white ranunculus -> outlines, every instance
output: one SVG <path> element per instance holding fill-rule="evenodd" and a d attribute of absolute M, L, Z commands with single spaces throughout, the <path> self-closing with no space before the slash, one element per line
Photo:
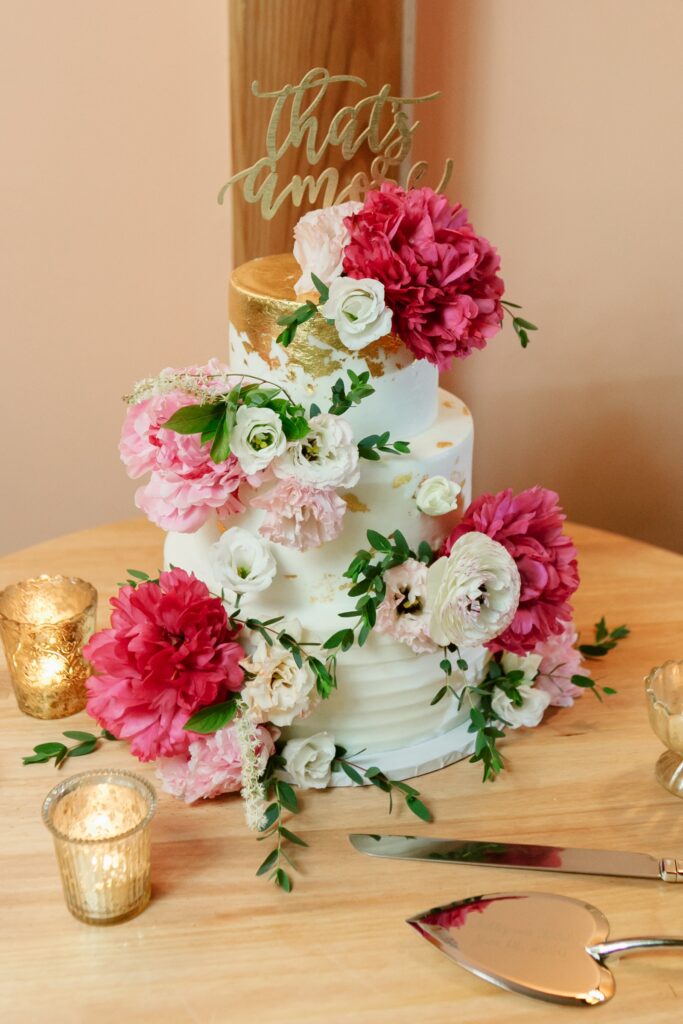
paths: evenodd
<path fill-rule="evenodd" d="M 280 418 L 273 409 L 241 405 L 237 411 L 235 424 L 230 437 L 231 449 L 246 474 L 254 474 L 267 468 L 275 457 L 279 456 L 286 448 L 286 440 Z"/>
<path fill-rule="evenodd" d="M 343 222 L 345 218 L 360 211 L 363 204 L 355 200 L 311 211 L 300 218 L 294 228 L 294 241 L 293 253 L 303 273 L 295 285 L 295 293 L 300 294 L 316 290 L 310 274 L 314 273 L 325 285 L 330 285 L 342 272 L 343 250 L 349 240 L 349 233 Z"/>
<path fill-rule="evenodd" d="M 340 417 L 328 414 L 320 414 L 310 419 L 308 433 L 303 439 L 290 443 L 284 452 L 273 464 L 273 472 L 282 479 L 291 478 L 314 488 L 323 489 L 354 486 L 358 481 L 360 474 L 358 467 L 358 451 L 350 425 Z"/>
<path fill-rule="evenodd" d="M 214 576 L 222 586 L 239 594 L 263 591 L 270 586 L 277 571 L 277 566 L 268 544 L 259 537 L 240 527 L 231 527 L 225 531 L 212 547 L 211 554 L 211 563 Z"/>
<path fill-rule="evenodd" d="M 384 285 L 380 282 L 370 279 L 362 279 L 358 280 L 346 277 L 338 277 L 330 286 L 328 299 L 320 308 L 321 314 L 329 321 L 333 322 L 341 340 L 347 349 L 357 351 L 391 332 L 392 312 L 385 304 Z"/>
<path fill-rule="evenodd" d="M 416 503 L 419 510 L 426 515 L 435 516 L 443 515 L 456 509 L 458 497 L 462 489 L 459 484 L 442 476 L 437 476 L 428 477 L 420 486 L 416 496 Z"/>
<path fill-rule="evenodd" d="M 292 654 L 275 641 L 271 647 L 260 637 L 255 650 L 251 657 L 242 662 L 243 668 L 254 677 L 246 681 L 242 696 L 255 722 L 260 724 L 269 722 L 280 727 L 290 725 L 295 719 L 305 717 L 317 701 L 316 678 L 306 659 L 299 668 Z M 297 641 L 301 641 L 301 625 L 296 621 L 278 624 L 278 628 L 283 628 Z"/>
<path fill-rule="evenodd" d="M 295 783 L 302 788 L 311 788 L 322 789 L 328 786 L 331 775 L 331 764 L 335 757 L 335 745 L 333 737 L 324 731 L 307 737 L 288 740 L 282 751 L 287 771 Z"/>
<path fill-rule="evenodd" d="M 460 537 L 453 546 L 450 555 L 438 559 L 429 569 L 427 579 L 427 608 L 430 614 L 430 636 L 438 645 L 476 646 L 487 642 L 500 635 L 512 622 L 519 602 L 520 588 L 520 576 L 515 562 L 503 546 L 482 533 L 472 532 Z"/>
<path fill-rule="evenodd" d="M 503 652 L 501 659 L 501 663 L 504 671 L 507 674 L 513 671 L 521 671 L 525 674 L 521 682 L 523 685 L 532 686 L 537 675 L 542 659 L 541 655 L 533 654 L 529 654 L 522 656 L 509 652 Z"/>
<path fill-rule="evenodd" d="M 494 687 L 491 703 L 492 710 L 511 728 L 515 729 L 522 727 L 536 727 L 541 721 L 544 713 L 550 701 L 550 696 L 544 691 L 529 685 L 523 684 L 518 687 L 518 691 L 523 699 L 523 703 L 520 707 L 515 706 L 511 698 L 499 687 Z"/>

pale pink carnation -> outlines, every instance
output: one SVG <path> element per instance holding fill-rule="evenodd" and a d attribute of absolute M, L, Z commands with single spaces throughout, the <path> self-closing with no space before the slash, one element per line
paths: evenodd
<path fill-rule="evenodd" d="M 293 253 L 301 269 L 302 273 L 295 285 L 295 293 L 300 294 L 316 290 L 310 273 L 314 273 L 324 284 L 328 285 L 341 274 L 344 247 L 349 239 L 349 232 L 344 223 L 345 218 L 361 210 L 363 203 L 350 201 L 345 203 L 311 211 L 300 218 L 294 228 L 294 244 Z"/>
<path fill-rule="evenodd" d="M 252 506 L 266 510 L 266 515 L 260 527 L 260 533 L 272 541 L 301 551 L 318 546 L 334 539 L 341 533 L 346 504 L 333 489 L 317 489 L 301 484 L 293 478 L 285 478 L 266 494 L 259 495 L 251 501 Z"/>
<path fill-rule="evenodd" d="M 236 458 L 232 455 L 224 462 L 217 464 L 202 454 L 196 436 L 174 435 L 183 442 L 195 441 L 197 448 L 197 458 L 193 459 L 194 452 L 188 445 L 185 452 L 186 464 L 178 469 L 153 472 L 148 483 L 136 490 L 135 503 L 155 524 L 168 531 L 195 532 L 214 514 L 224 518 L 245 511 L 237 492 L 245 478 Z"/>
<path fill-rule="evenodd" d="M 388 570 L 384 575 L 386 594 L 384 599 L 378 608 L 375 630 L 406 644 L 416 653 L 424 653 L 436 651 L 437 647 L 428 635 L 429 615 L 425 612 L 426 594 L 427 566 L 414 559 L 408 559 L 401 565 Z"/>
<path fill-rule="evenodd" d="M 578 635 L 572 623 L 565 623 L 561 634 L 551 636 L 535 648 L 533 653 L 542 658 L 534 685 L 550 695 L 550 705 L 565 707 L 573 705 L 574 699 L 581 696 L 583 691 L 570 681 L 573 674 L 589 675 L 589 671 L 581 668 L 582 657 L 576 646 Z"/>
<path fill-rule="evenodd" d="M 157 775 L 165 791 L 184 800 L 188 804 L 201 799 L 210 799 L 225 793 L 240 791 L 242 784 L 242 766 L 240 748 L 235 725 L 231 724 L 213 734 L 196 736 L 189 745 L 189 757 L 180 756 L 160 759 L 157 766 Z M 264 771 L 269 758 L 275 751 L 274 740 L 269 730 L 263 726 L 256 726 L 255 731 L 259 741 L 258 756 L 259 775 Z"/>

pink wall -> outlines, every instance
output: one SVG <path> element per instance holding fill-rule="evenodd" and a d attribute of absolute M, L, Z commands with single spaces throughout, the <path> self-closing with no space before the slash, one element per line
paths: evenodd
<path fill-rule="evenodd" d="M 683 228 L 680 41 L 683 37 L 683 4 L 678 0 L 513 0 L 418 0 L 416 92 L 442 89 L 443 99 L 424 112 L 421 151 L 438 165 L 448 153 L 456 159 L 450 194 L 469 207 L 475 226 L 499 246 L 510 299 L 523 303 L 528 317 L 542 328 L 524 353 L 510 330 L 452 372 L 447 383 L 472 405 L 477 431 L 475 448 L 476 486 L 480 490 L 542 482 L 559 490 L 572 518 L 683 550 L 683 307 L 680 283 Z"/>

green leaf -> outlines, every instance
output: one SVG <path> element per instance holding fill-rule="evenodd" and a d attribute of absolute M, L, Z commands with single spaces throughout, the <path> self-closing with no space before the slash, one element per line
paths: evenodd
<path fill-rule="evenodd" d="M 279 800 L 283 807 L 292 813 L 298 813 L 299 809 L 296 793 L 290 784 L 282 780 L 276 780 L 276 792 Z"/>
<path fill-rule="evenodd" d="M 350 764 L 342 759 L 340 765 L 343 772 L 357 785 L 362 785 L 363 781 L 362 777 L 358 771 Z"/>
<path fill-rule="evenodd" d="M 444 685 L 438 691 L 430 703 L 430 707 L 431 706 L 438 704 L 443 698 L 446 694 L 448 690 L 448 686 Z"/>
<path fill-rule="evenodd" d="M 210 452 L 211 459 L 218 464 L 227 460 L 230 453 L 230 431 L 227 419 L 227 411 L 218 424 Z"/>
<path fill-rule="evenodd" d="M 406 803 L 409 809 L 419 818 L 427 822 L 431 822 L 433 819 L 430 811 L 418 797 L 411 795 L 406 797 Z"/>
<path fill-rule="evenodd" d="M 458 669 L 462 672 L 466 672 L 468 669 L 468 662 L 461 658 L 458 658 L 456 662 Z"/>
<path fill-rule="evenodd" d="M 534 331 L 538 330 L 538 327 L 530 322 L 520 317 L 515 317 L 516 321 L 519 326 L 527 330 Z"/>
<path fill-rule="evenodd" d="M 279 834 L 293 844 L 303 847 L 308 847 L 308 843 L 306 842 L 300 837 L 281 824 L 278 828 Z"/>
<path fill-rule="evenodd" d="M 311 272 L 311 279 L 319 295 L 320 304 L 326 303 L 329 297 L 329 288 L 318 276 Z"/>
<path fill-rule="evenodd" d="M 585 688 L 595 688 L 595 681 L 589 677 L 582 675 L 576 674 L 571 677 L 572 684 L 578 687 Z"/>
<path fill-rule="evenodd" d="M 62 751 L 66 751 L 67 747 L 63 743 L 57 742 L 48 742 L 37 745 L 33 749 L 36 754 L 46 755 L 50 757 L 59 755 Z"/>
<path fill-rule="evenodd" d="M 600 620 L 595 626 L 595 637 L 596 643 L 600 643 L 603 640 L 609 636 L 604 615 Z"/>
<path fill-rule="evenodd" d="M 322 645 L 324 649 L 329 650 L 342 646 L 343 650 L 345 644 L 352 645 L 354 637 L 353 630 L 347 628 L 338 631 L 326 640 Z"/>
<path fill-rule="evenodd" d="M 450 676 L 452 672 L 452 668 L 450 660 L 447 658 L 445 658 L 440 661 L 440 667 L 446 676 Z"/>
<path fill-rule="evenodd" d="M 265 832 L 272 827 L 279 817 L 280 813 L 280 809 L 278 803 L 271 803 L 266 809 L 262 823 L 260 827 L 260 831 Z"/>
<path fill-rule="evenodd" d="M 581 644 L 578 649 L 580 653 L 587 657 L 592 658 L 604 657 L 608 652 L 608 648 L 594 644 Z"/>
<path fill-rule="evenodd" d="M 101 737 L 109 741 L 118 741 L 118 737 L 117 737 L 112 733 L 105 729 L 101 730 Z"/>
<path fill-rule="evenodd" d="M 614 695 L 618 693 L 618 691 L 612 687 L 606 686 L 602 688 L 603 692 L 604 693 L 608 695 Z"/>
<path fill-rule="evenodd" d="M 63 735 L 68 738 L 83 741 L 96 741 L 97 737 L 91 733 L 75 730 L 68 730 L 63 732 Z"/>
<path fill-rule="evenodd" d="M 275 882 L 285 893 L 290 893 L 292 889 L 292 885 L 291 878 L 284 869 L 278 867 L 275 876 Z"/>
<path fill-rule="evenodd" d="M 183 730 L 204 734 L 214 733 L 225 726 L 234 718 L 237 711 L 237 702 L 235 697 L 230 700 L 203 708 L 194 713 L 183 726 Z"/>
<path fill-rule="evenodd" d="M 380 533 L 370 528 L 367 532 L 367 538 L 369 543 L 375 550 L 387 553 L 392 552 L 392 546 L 390 541 Z"/>
<path fill-rule="evenodd" d="M 256 871 L 256 875 L 260 876 L 267 873 L 275 864 L 278 858 L 278 851 L 276 847 L 269 853 Z"/>
<path fill-rule="evenodd" d="M 382 773 L 380 769 L 375 766 L 370 766 L 365 771 L 365 775 L 367 779 L 371 779 L 381 775 Z"/>
<path fill-rule="evenodd" d="M 51 759 L 51 755 L 43 754 L 33 754 L 35 755 L 26 756 L 21 759 L 24 765 L 35 763 L 46 763 Z"/>
<path fill-rule="evenodd" d="M 618 627 L 611 631 L 610 636 L 612 640 L 619 640 L 625 638 L 630 635 L 630 630 L 627 626 L 623 625 Z"/>
<path fill-rule="evenodd" d="M 126 571 L 130 577 L 145 582 L 150 580 L 149 574 L 143 571 L 138 570 L 134 569 L 127 569 Z"/>
<path fill-rule="evenodd" d="M 94 738 L 90 741 L 85 741 L 74 747 L 70 748 L 67 752 L 68 757 L 75 757 L 88 755 L 95 751 L 97 747 L 97 739 Z"/>
<path fill-rule="evenodd" d="M 200 433 L 218 424 L 225 411 L 225 403 L 216 403 L 197 405 L 188 405 L 177 410 L 162 426 L 182 434 L 191 434 Z"/>
<path fill-rule="evenodd" d="M 418 549 L 418 560 L 428 565 L 431 563 L 434 554 L 429 543 L 424 540 L 420 542 Z"/>

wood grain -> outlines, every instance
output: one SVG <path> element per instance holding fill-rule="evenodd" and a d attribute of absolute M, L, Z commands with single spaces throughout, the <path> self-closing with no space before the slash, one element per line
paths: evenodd
<path fill-rule="evenodd" d="M 579 546 L 583 581 L 575 602 L 577 621 L 584 635 L 603 612 L 612 626 L 626 621 L 634 633 L 598 667 L 600 681 L 620 691 L 603 706 L 587 694 L 571 709 L 553 712 L 538 730 L 517 732 L 504 742 L 511 766 L 497 783 L 482 786 L 478 768 L 463 762 L 421 779 L 417 785 L 435 814 L 435 824 L 424 826 L 402 809 L 389 818 L 382 794 L 364 789 L 308 793 L 296 828 L 312 847 L 299 853 L 295 892 L 287 896 L 253 875 L 264 850 L 245 829 L 239 800 L 229 798 L 189 808 L 161 792 L 153 834 L 153 902 L 140 918 L 108 929 L 91 928 L 69 917 L 62 898 L 50 839 L 40 820 L 40 801 L 59 776 L 51 765 L 22 766 L 20 758 L 38 742 L 56 738 L 63 729 L 91 725 L 85 713 L 64 722 L 39 722 L 18 713 L 3 665 L 0 704 L 1 849 L 0 1014 L 4 1024 L 48 1020 L 53 1024 L 142 1022 L 344 1024 L 447 1024 L 480 1024 L 494 1020 L 522 1024 L 583 1017 L 581 1010 L 561 1009 L 496 990 L 452 965 L 403 923 L 409 915 L 431 906 L 477 893 L 511 890 L 552 891 L 589 900 L 607 913 L 614 935 L 683 933 L 683 889 L 659 883 L 372 860 L 354 852 L 346 839 L 348 831 L 392 831 L 683 854 L 683 804 L 657 786 L 652 769 L 661 748 L 648 726 L 641 678 L 654 665 L 683 655 L 683 557 L 631 540 L 575 525 L 571 530 Z M 153 570 L 161 563 L 161 533 L 140 519 L 68 536 L 0 560 L 0 586 L 38 572 L 78 573 L 98 586 L 101 624 L 107 619 L 106 602 L 127 565 Z M 671 951 L 616 961 L 617 995 L 600 1013 L 601 1022 L 657 1024 L 682 1019 L 683 959 Z M 87 760 L 64 766 L 63 775 L 92 766 L 132 767 L 153 779 L 153 766 L 136 764 L 124 746 L 112 744 Z"/>
<path fill-rule="evenodd" d="M 357 0 L 230 0 L 230 97 L 232 148 L 232 164 L 234 171 L 248 167 L 264 153 L 266 127 L 271 111 L 271 101 L 254 98 L 250 86 L 255 79 L 263 90 L 279 89 L 286 83 L 298 83 L 309 68 L 324 66 L 333 74 L 352 74 L 364 78 L 371 93 L 387 83 L 400 90 L 403 0 L 373 0 L 372 4 L 359 4 Z M 271 221 L 263 221 L 258 206 L 245 203 L 240 188 L 233 189 L 233 250 L 235 266 L 253 257 L 291 250 L 293 224 L 312 206 L 304 204 L 298 209 L 287 201 Z M 356 85 L 332 87 L 321 105 L 321 124 L 327 125 L 329 118 L 345 103 L 356 103 L 363 94 Z M 301 152 L 291 150 L 279 164 L 280 181 L 286 183 L 295 172 L 304 175 L 308 170 Z M 345 167 L 350 178 L 355 170 L 370 168 L 371 155 L 365 147 Z M 320 166 L 343 166 L 338 151 L 330 150 Z"/>

